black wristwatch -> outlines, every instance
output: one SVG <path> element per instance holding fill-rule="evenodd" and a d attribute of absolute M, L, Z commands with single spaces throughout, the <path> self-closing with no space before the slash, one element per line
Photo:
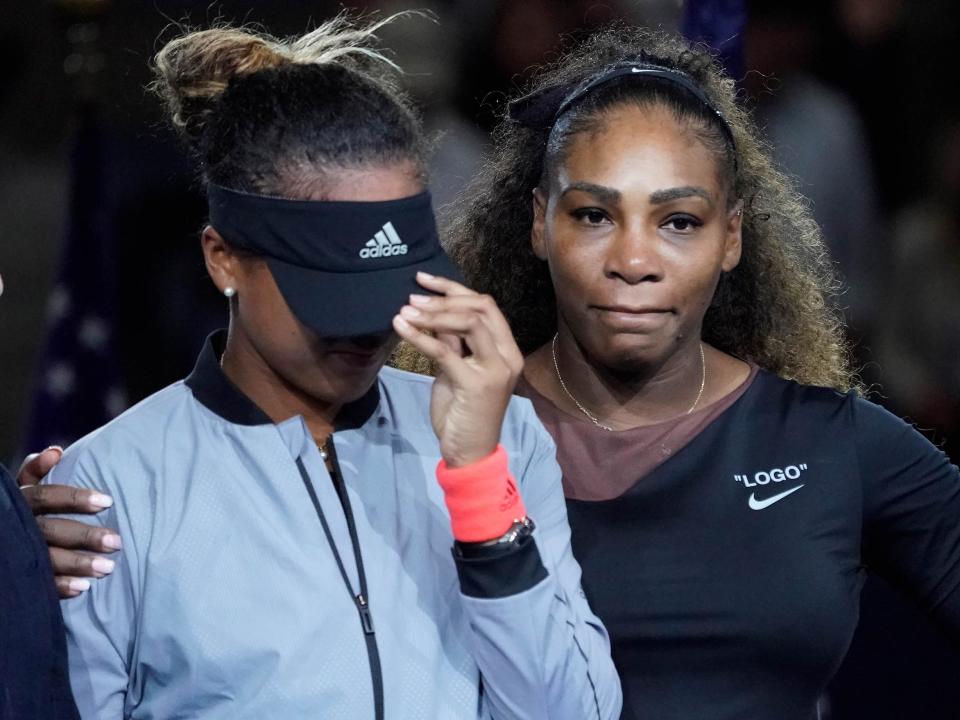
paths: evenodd
<path fill-rule="evenodd" d="M 466 558 L 489 557 L 496 556 L 502 553 L 510 551 L 516 547 L 525 544 L 531 536 L 536 526 L 531 518 L 526 516 L 516 519 L 504 534 L 492 541 L 480 542 L 455 542 L 455 548 L 460 557 Z"/>

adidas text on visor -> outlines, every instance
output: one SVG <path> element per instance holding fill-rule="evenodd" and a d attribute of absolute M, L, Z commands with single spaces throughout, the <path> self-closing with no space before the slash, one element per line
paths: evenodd
<path fill-rule="evenodd" d="M 344 337 L 389 332 L 392 319 L 412 293 L 427 293 L 414 279 L 419 270 L 461 281 L 459 273 L 441 248 L 429 192 L 397 200 L 376 202 L 352 202 L 293 200 L 243 193 L 212 184 L 208 185 L 209 223 L 234 247 L 263 256 L 287 304 L 299 321 L 324 337 Z"/>

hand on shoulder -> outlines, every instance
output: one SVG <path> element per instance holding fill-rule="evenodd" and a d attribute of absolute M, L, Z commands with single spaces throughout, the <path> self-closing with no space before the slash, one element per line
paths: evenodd
<path fill-rule="evenodd" d="M 41 484 L 41 480 L 60 462 L 64 451 L 58 447 L 51 447 L 41 452 L 28 455 L 18 472 L 17 481 L 48 545 L 57 588 L 61 598 L 77 597 L 91 586 L 88 578 L 101 578 L 113 571 L 114 562 L 110 559 L 88 553 L 111 553 L 121 548 L 120 536 L 110 529 L 91 526 L 74 520 L 48 516 L 61 513 L 87 515 L 98 513 L 114 504 L 111 497 L 89 489 L 53 484 Z"/>

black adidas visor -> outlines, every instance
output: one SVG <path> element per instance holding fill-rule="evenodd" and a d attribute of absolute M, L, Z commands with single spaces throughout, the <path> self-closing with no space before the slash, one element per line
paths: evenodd
<path fill-rule="evenodd" d="M 300 322 L 324 337 L 350 337 L 390 331 L 393 316 L 407 303 L 410 293 L 428 293 L 414 279 L 419 270 L 463 282 L 460 275 L 440 245 L 429 192 L 397 200 L 378 202 L 302 201 L 247 194 L 212 184 L 208 186 L 209 222 L 230 245 L 263 256 L 288 306 Z"/>

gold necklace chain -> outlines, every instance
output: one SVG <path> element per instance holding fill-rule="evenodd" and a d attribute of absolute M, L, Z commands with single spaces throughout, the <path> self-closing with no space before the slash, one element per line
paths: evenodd
<path fill-rule="evenodd" d="M 598 427 L 607 431 L 612 431 L 614 429 L 602 423 L 579 402 L 568 389 L 562 377 L 559 367 L 556 350 L 558 336 L 558 332 L 554 337 L 551 344 L 552 356 L 554 366 L 558 380 L 563 391 L 582 413 L 594 423 Z M 697 406 L 702 397 L 705 387 L 706 376 L 705 357 L 702 342 L 698 344 L 701 362 L 701 385 L 697 395 L 693 403 L 685 414 L 688 415 L 692 413 Z"/>

